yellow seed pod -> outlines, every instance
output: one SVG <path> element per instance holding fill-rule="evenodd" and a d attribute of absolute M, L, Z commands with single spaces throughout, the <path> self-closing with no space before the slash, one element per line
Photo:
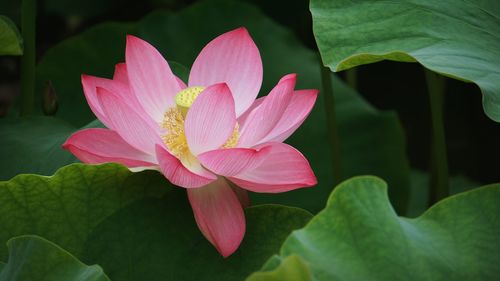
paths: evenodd
<path fill-rule="evenodd" d="M 195 87 L 189 87 L 181 91 L 176 95 L 175 100 L 176 104 L 178 108 L 181 112 L 184 117 L 186 116 L 188 110 L 198 96 L 205 88 L 203 87 L 197 86 L 193 86 Z"/>

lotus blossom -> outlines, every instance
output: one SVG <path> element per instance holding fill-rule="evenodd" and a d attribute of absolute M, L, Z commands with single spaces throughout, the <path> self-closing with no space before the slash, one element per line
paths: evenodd
<path fill-rule="evenodd" d="M 84 129 L 71 135 L 63 146 L 83 162 L 93 164 L 108 162 L 120 163 L 132 169 L 157 169 L 172 183 L 186 189 L 197 225 L 208 241 L 225 257 L 230 256 L 239 246 L 245 234 L 245 220 L 243 208 L 249 204 L 248 192 L 275 193 L 316 185 L 317 181 L 309 163 L 299 151 L 283 142 L 302 124 L 314 105 L 318 90 L 295 90 L 296 74 L 290 74 L 283 77 L 267 96 L 256 99 L 261 86 L 263 76 L 262 63 L 259 51 L 246 29 L 239 28 L 219 36 L 206 45 L 195 60 L 190 72 L 188 85 L 173 74 L 167 62 L 152 45 L 134 36 L 127 36 L 125 62 L 116 65 L 113 79 L 82 75 L 83 89 L 90 108 L 107 129 L 99 128 Z"/>

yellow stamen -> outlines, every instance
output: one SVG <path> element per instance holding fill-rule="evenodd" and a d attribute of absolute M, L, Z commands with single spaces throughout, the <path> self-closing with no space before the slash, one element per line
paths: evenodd
<path fill-rule="evenodd" d="M 235 126 L 235 127 L 231 136 L 230 137 L 222 147 L 225 148 L 232 148 L 236 146 L 238 142 L 239 138 L 239 126 L 237 122 Z"/>
<path fill-rule="evenodd" d="M 169 151 L 175 156 L 180 159 L 187 157 L 191 154 L 189 150 L 186 138 L 184 131 L 184 118 L 181 112 L 178 108 L 171 108 L 164 114 L 164 118 L 161 124 L 162 128 L 166 129 L 166 134 L 162 138 Z"/>

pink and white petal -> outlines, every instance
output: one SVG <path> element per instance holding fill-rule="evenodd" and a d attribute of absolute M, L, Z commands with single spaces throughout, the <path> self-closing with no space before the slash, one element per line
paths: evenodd
<path fill-rule="evenodd" d="M 127 85 L 129 85 L 128 75 L 127 73 L 126 64 L 123 62 L 115 65 L 115 69 L 113 77 L 113 80 L 118 81 Z"/>
<path fill-rule="evenodd" d="M 92 128 L 77 131 L 69 137 L 63 145 L 63 148 L 68 150 L 84 163 L 95 164 L 109 162 L 113 162 L 120 163 L 128 167 L 135 167 L 152 166 L 156 165 L 156 160 L 154 155 L 150 155 L 136 149 L 129 144 L 114 131 L 108 129 L 96 128 Z"/>
<path fill-rule="evenodd" d="M 262 141 L 263 142 L 282 142 L 288 138 L 305 120 L 310 113 L 314 105 L 318 95 L 318 90 L 312 89 L 310 90 L 301 90 L 295 91 L 287 108 L 279 121 L 276 125 Z"/>
<path fill-rule="evenodd" d="M 234 176 L 242 173 L 248 170 L 252 170 L 261 165 L 271 151 L 271 147 L 265 146 L 258 149 L 248 148 L 226 148 L 209 151 L 201 154 L 197 157 L 203 166 L 216 174 L 224 176 Z"/>
<path fill-rule="evenodd" d="M 263 145 L 271 146 L 271 151 L 261 165 L 253 169 L 232 177 L 227 178 L 242 188 L 255 192 L 272 193 L 284 192 L 303 187 L 309 187 L 317 184 L 317 180 L 306 158 L 296 149 L 284 143 L 267 143 Z"/>
<path fill-rule="evenodd" d="M 157 122 L 161 121 L 166 110 L 175 105 L 175 96 L 181 89 L 175 76 L 172 72 L 167 62 L 157 50 L 151 45 L 145 41 L 134 36 L 128 35 L 126 49 L 126 61 L 128 77 L 132 93 L 136 96 L 146 112 Z"/>
<path fill-rule="evenodd" d="M 228 139 L 232 134 L 236 123 L 235 108 L 234 101 L 230 91 L 226 84 L 222 83 L 213 85 L 205 89 L 196 99 L 190 108 L 187 114 L 184 125 L 187 142 L 190 150 L 195 156 L 204 152 L 220 148 Z"/>
<path fill-rule="evenodd" d="M 103 110 L 105 114 L 111 123 L 112 128 L 128 143 L 137 149 L 151 155 L 155 155 L 155 144 L 163 144 L 163 143 L 160 137 L 160 128 L 150 119 L 146 118 L 137 112 L 124 101 L 123 97 L 120 97 L 102 88 L 97 87 L 97 95 Z"/>
<path fill-rule="evenodd" d="M 192 207 L 196 222 L 203 235 L 209 240 L 223 257 L 227 257 L 237 250 L 244 236 L 246 225 L 243 209 L 237 197 L 229 185 L 223 178 L 219 179 L 201 188 L 187 190 L 189 201 Z"/>
<path fill-rule="evenodd" d="M 253 111 L 261 105 L 264 100 L 265 97 L 261 97 L 261 98 L 256 99 L 248 109 L 241 115 L 237 118 L 237 122 L 238 122 L 240 128 L 245 127 L 248 120 L 248 118 Z"/>
<path fill-rule="evenodd" d="M 257 96 L 261 86 L 263 74 L 262 63 L 259 51 L 248 32 L 245 28 L 239 28 L 223 34 L 214 39 L 204 47 L 196 59 L 192 66 L 189 78 L 188 86 L 207 86 L 218 83 L 224 82 L 228 84 L 234 97 L 235 103 L 236 116 L 240 116 L 250 106 Z"/>
<path fill-rule="evenodd" d="M 158 160 L 161 171 L 168 180 L 175 185 L 180 186 L 186 188 L 198 188 L 202 186 L 206 185 L 218 178 L 216 176 L 208 172 L 203 175 L 200 175 L 191 171 L 184 166 L 179 159 L 172 155 L 161 145 L 156 145 L 156 156 Z"/>
<path fill-rule="evenodd" d="M 282 78 L 278 83 L 264 99 L 261 104 L 250 113 L 240 131 L 240 137 L 238 143 L 238 147 L 251 147 L 261 143 L 263 138 L 276 126 L 289 104 L 291 100 L 296 82 L 296 74 L 290 74 Z"/>
<path fill-rule="evenodd" d="M 106 127 L 111 128 L 110 123 L 101 106 L 97 96 L 96 88 L 99 87 L 107 89 L 109 91 L 116 92 L 115 85 L 113 85 L 117 83 L 112 80 L 83 74 L 81 76 L 81 80 L 85 97 L 91 109 L 94 114 Z"/>

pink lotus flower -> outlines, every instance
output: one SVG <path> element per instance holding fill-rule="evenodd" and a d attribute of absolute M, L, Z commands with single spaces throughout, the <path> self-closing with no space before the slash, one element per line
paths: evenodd
<path fill-rule="evenodd" d="M 135 36 L 128 36 L 126 46 L 126 63 L 117 64 L 112 80 L 82 74 L 82 83 L 86 98 L 93 112 L 108 129 L 95 128 L 82 130 L 71 135 L 63 146 L 85 163 L 118 162 L 134 170 L 148 168 L 159 169 L 170 182 L 186 189 L 199 229 L 225 258 L 233 253 L 241 243 L 245 232 L 245 221 L 243 207 L 249 204 L 247 191 L 275 193 L 316 185 L 317 181 L 309 163 L 300 152 L 283 142 L 300 126 L 311 110 L 317 97 L 318 90 L 295 90 L 296 74 L 285 75 L 266 97 L 255 100 L 262 84 L 262 64 L 259 51 L 245 28 L 240 28 L 221 35 L 206 45 L 194 62 L 190 73 L 188 87 L 173 74 L 167 62 L 153 46 Z"/>

